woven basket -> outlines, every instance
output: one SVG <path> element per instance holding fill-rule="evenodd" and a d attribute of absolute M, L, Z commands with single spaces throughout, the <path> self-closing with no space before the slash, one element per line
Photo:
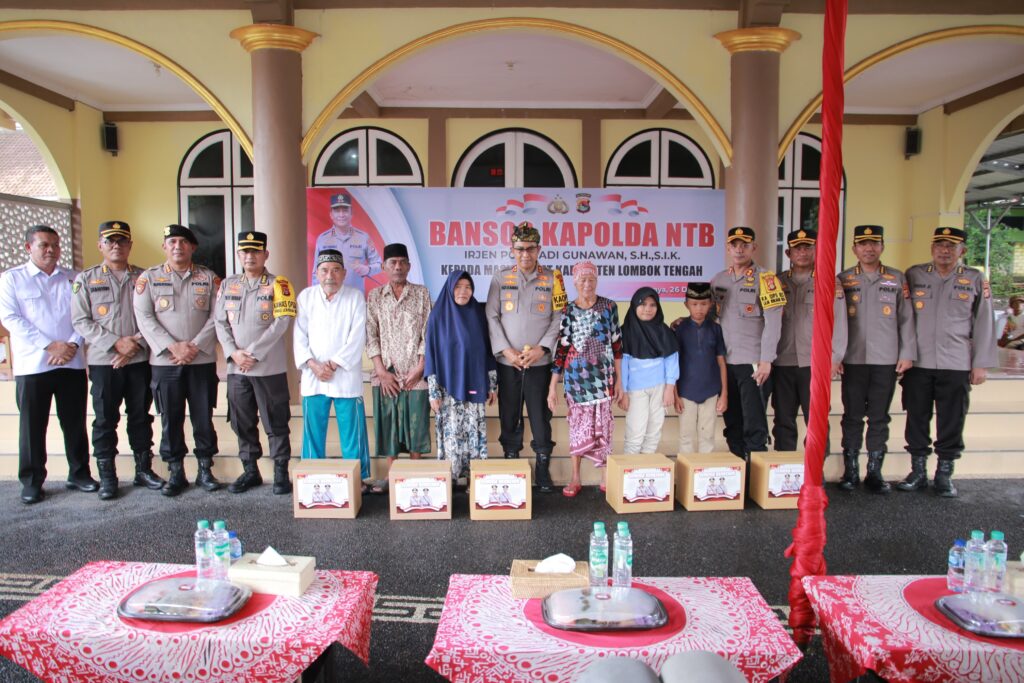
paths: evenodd
<path fill-rule="evenodd" d="M 589 567 L 587 562 L 576 562 L 575 571 L 568 573 L 538 573 L 534 570 L 539 563 L 539 560 L 513 560 L 510 575 L 510 588 L 512 596 L 518 599 L 543 598 L 557 591 L 576 588 L 586 588 L 589 584 Z"/>

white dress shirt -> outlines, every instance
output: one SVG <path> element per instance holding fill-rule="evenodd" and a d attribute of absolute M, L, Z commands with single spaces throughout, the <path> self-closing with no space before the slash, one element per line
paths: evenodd
<path fill-rule="evenodd" d="M 71 320 L 72 285 L 78 273 L 73 270 L 57 266 L 49 276 L 30 261 L 5 271 L 0 279 L 0 321 L 10 333 L 13 372 L 17 376 L 37 374 L 62 368 L 84 369 L 83 338 L 73 328 Z M 49 365 L 46 347 L 55 341 L 79 344 L 79 348 L 72 360 L 62 365 Z"/>
<path fill-rule="evenodd" d="M 363 394 L 362 360 L 366 337 L 366 304 L 361 292 L 345 284 L 329 301 L 318 284 L 302 290 L 297 299 L 298 311 L 293 333 L 296 366 L 302 371 L 301 392 L 302 396 L 324 395 L 334 398 L 361 398 Z M 319 380 L 306 363 L 311 359 L 321 362 L 332 361 L 338 366 L 331 381 L 325 382 Z"/>

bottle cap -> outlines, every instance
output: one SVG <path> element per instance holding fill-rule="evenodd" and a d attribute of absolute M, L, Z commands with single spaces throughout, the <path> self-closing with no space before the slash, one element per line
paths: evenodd
<path fill-rule="evenodd" d="M 224 530 L 226 529 L 226 525 L 225 521 L 221 520 L 218 520 L 214 522 L 214 529 L 217 530 Z"/>
<path fill-rule="evenodd" d="M 1004 540 L 1004 533 L 1000 531 L 993 530 L 990 535 L 991 540 L 997 540 L 1001 541 Z"/>
<path fill-rule="evenodd" d="M 209 529 L 210 525 L 208 520 L 199 520 L 197 523 L 197 528 L 200 529 Z"/>
<path fill-rule="evenodd" d="M 606 531 L 604 522 L 596 521 L 593 526 L 594 533 L 600 535 L 606 535 Z"/>
<path fill-rule="evenodd" d="M 954 542 L 954 546 L 957 547 L 963 547 L 967 544 L 966 543 L 964 539 L 956 539 Z"/>
<path fill-rule="evenodd" d="M 971 530 L 971 540 L 984 540 L 984 535 L 983 531 L 979 530 Z"/>
<path fill-rule="evenodd" d="M 228 534 L 229 538 L 233 539 L 236 538 L 237 538 L 237 533 L 234 531 L 229 531 Z"/>
<path fill-rule="evenodd" d="M 617 529 L 620 534 L 628 535 L 629 531 L 628 522 L 624 521 L 619 521 L 617 524 Z"/>

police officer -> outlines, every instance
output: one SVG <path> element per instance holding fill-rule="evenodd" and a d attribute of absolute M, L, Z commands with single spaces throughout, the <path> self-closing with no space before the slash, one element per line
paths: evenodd
<path fill-rule="evenodd" d="M 290 435 L 290 401 L 286 370 L 286 348 L 283 338 L 296 314 L 295 293 L 286 277 L 273 275 L 265 267 L 269 254 L 266 234 L 249 230 L 237 236 L 237 255 L 244 273 L 227 277 L 219 288 L 215 314 L 217 336 L 227 358 L 228 372 L 227 396 L 230 413 L 230 423 L 237 437 L 244 471 L 228 488 L 231 493 L 242 493 L 263 483 L 257 462 L 263 453 L 258 430 L 260 416 L 267 435 L 274 464 L 274 494 L 288 494 L 292 489 L 288 474 L 288 466 L 291 456 Z"/>
<path fill-rule="evenodd" d="M 783 309 L 781 334 L 772 374 L 774 385 L 772 397 L 774 410 L 773 436 L 775 449 L 779 451 L 792 451 L 797 449 L 797 408 L 801 409 L 806 425 L 809 414 L 812 336 L 814 307 L 816 231 L 801 229 L 788 234 L 786 253 L 790 260 L 791 268 L 778 275 L 787 299 Z M 833 302 L 834 316 L 831 375 L 837 374 L 845 353 L 847 342 L 847 327 L 843 291 L 837 278 L 829 277 L 834 283 L 829 289 Z"/>
<path fill-rule="evenodd" d="M 889 436 L 890 408 L 897 379 L 911 367 L 916 356 L 916 336 L 905 276 L 901 271 L 882 264 L 880 258 L 884 250 L 884 227 L 877 225 L 855 226 L 852 249 L 859 264 L 839 274 L 845 297 L 849 340 L 842 368 L 841 392 L 844 409 L 841 425 L 844 472 L 838 485 L 841 490 L 852 491 L 860 483 L 859 454 L 864 438 L 864 422 L 867 418 L 866 439 L 868 462 L 864 486 L 871 492 L 885 494 L 891 492 L 891 485 L 883 479 L 881 472 Z"/>
<path fill-rule="evenodd" d="M 760 387 L 769 377 L 772 363 L 776 357 L 786 296 L 776 275 L 753 262 L 752 258 L 756 248 L 756 233 L 751 227 L 732 227 L 727 234 L 727 256 L 730 267 L 716 275 L 711 283 L 727 350 L 728 407 L 724 415 L 725 425 L 724 434 L 732 454 L 748 459 L 751 452 L 766 451 L 768 432 L 765 406 Z"/>
<path fill-rule="evenodd" d="M 217 389 L 216 360 L 216 334 L 213 314 L 213 302 L 220 280 L 209 268 L 194 264 L 192 260 L 198 241 L 190 228 L 173 224 L 164 228 L 162 248 L 167 257 L 166 262 L 143 272 L 136 282 L 134 305 L 139 328 L 150 349 L 154 396 L 163 427 L 159 454 L 169 467 L 170 475 L 162 493 L 167 496 L 178 496 L 188 485 L 182 464 L 187 451 L 184 437 L 185 406 L 187 401 L 195 442 L 194 451 L 198 461 L 196 484 L 211 492 L 223 487 L 211 472 L 212 460 L 218 449 L 212 418 Z"/>
<path fill-rule="evenodd" d="M 539 265 L 540 233 L 528 222 L 522 222 L 512 233 L 512 254 L 516 265 L 500 269 L 492 278 L 485 307 L 492 350 L 497 359 L 499 395 L 500 441 L 506 459 L 518 458 L 523 445 L 523 406 L 525 402 L 533 437 L 531 447 L 536 455 L 536 483 L 540 491 L 547 493 L 555 491 L 548 471 L 554 443 L 551 439 L 551 413 L 546 402 L 551 375 L 552 351 L 558 336 L 561 310 L 564 306 L 564 290 L 552 270 Z"/>
<path fill-rule="evenodd" d="M 934 405 L 936 417 L 936 435 L 934 447 L 938 462 L 933 484 L 936 493 L 943 497 L 957 497 L 957 490 L 951 480 L 954 470 L 954 461 L 959 458 L 964 447 L 962 435 L 969 403 L 970 385 L 981 385 L 986 380 L 987 368 L 996 365 L 995 338 L 990 289 L 980 270 L 958 264 L 965 250 L 966 232 L 956 227 L 940 227 L 935 230 L 931 247 L 932 263 L 912 266 L 906 273 L 913 307 L 917 344 L 917 356 L 914 366 L 905 373 L 901 382 L 904 407 L 907 413 L 905 435 L 913 470 L 896 487 L 905 492 L 927 488 L 926 458 L 931 453 L 930 424 Z"/>
<path fill-rule="evenodd" d="M 347 273 L 344 284 L 353 287 L 365 296 L 364 279 L 382 271 L 381 258 L 368 233 L 351 226 L 352 208 L 351 196 L 345 191 L 331 196 L 331 206 L 330 215 L 333 226 L 319 235 L 316 241 L 314 254 L 318 254 L 325 249 L 335 249 L 343 254 Z M 318 284 L 315 267 L 312 276 L 312 284 Z"/>
<path fill-rule="evenodd" d="M 108 221 L 100 225 L 97 247 L 103 258 L 103 263 L 80 273 L 73 286 L 72 322 L 77 332 L 88 342 L 87 358 L 95 418 L 92 427 L 92 443 L 100 478 L 98 496 L 103 500 L 116 498 L 118 483 L 115 464 L 118 440 L 117 431 L 122 401 L 125 406 L 128 439 L 135 459 L 134 485 L 159 490 L 166 484 L 151 468 L 153 439 L 151 404 L 151 371 L 148 359 L 149 351 L 137 325 L 133 305 L 133 292 L 142 270 L 128 262 L 132 247 L 130 225 L 123 221 Z"/>

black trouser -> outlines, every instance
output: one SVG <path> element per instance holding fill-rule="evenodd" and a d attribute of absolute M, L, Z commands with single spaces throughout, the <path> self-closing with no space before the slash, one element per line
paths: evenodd
<path fill-rule="evenodd" d="M 290 401 L 287 374 L 282 374 L 259 377 L 231 372 L 228 376 L 227 393 L 231 426 L 238 439 L 240 458 L 244 461 L 255 461 L 263 455 L 259 435 L 259 421 L 261 420 L 269 442 L 270 455 L 277 462 L 287 462 L 291 457 L 290 432 Z"/>
<path fill-rule="evenodd" d="M 547 405 L 548 390 L 551 377 L 551 365 L 534 366 L 523 371 L 511 366 L 498 364 L 499 412 L 501 430 L 499 440 L 504 451 L 518 453 L 523 447 L 523 403 L 529 418 L 532 435 L 531 446 L 535 454 L 550 455 L 555 444 L 551 440 L 551 422 L 552 414 Z"/>
<path fill-rule="evenodd" d="M 218 451 L 217 438 L 212 421 L 212 412 L 216 404 L 217 379 L 215 362 L 195 365 L 173 366 L 152 366 L 152 387 L 157 410 L 161 414 L 163 428 L 159 454 L 165 462 L 181 462 L 187 452 L 184 436 L 185 408 L 187 403 L 195 442 L 194 453 L 199 458 L 213 457 Z"/>
<path fill-rule="evenodd" d="M 110 460 L 116 457 L 118 441 L 117 431 L 122 401 L 125 406 L 127 434 L 132 452 L 136 454 L 150 453 L 153 445 L 152 417 L 149 410 L 152 404 L 151 371 L 149 362 L 138 362 L 116 369 L 108 365 L 89 365 L 89 373 L 95 418 L 92 425 L 92 436 L 93 454 L 97 460 Z"/>
<path fill-rule="evenodd" d="M 806 425 L 809 417 L 811 368 L 794 366 L 774 366 L 772 370 L 773 387 L 772 402 L 774 417 L 772 433 L 775 451 L 797 451 L 797 410 L 801 410 Z"/>
<path fill-rule="evenodd" d="M 885 451 L 889 437 L 890 409 L 897 379 L 894 365 L 874 365 L 844 364 L 841 387 L 844 412 L 842 419 L 842 450 L 860 451 L 864 435 L 864 421 L 867 417 L 867 429 L 866 442 L 868 451 Z"/>
<path fill-rule="evenodd" d="M 727 364 L 728 396 L 728 405 L 724 417 L 725 426 L 724 433 L 729 449 L 735 455 L 743 457 L 745 453 L 765 451 L 768 434 L 768 430 L 765 405 L 760 388 L 753 379 L 753 368 L 751 364 Z"/>
<path fill-rule="evenodd" d="M 65 452 L 69 467 L 69 480 L 83 479 L 90 476 L 88 444 L 86 425 L 87 378 L 85 370 L 62 368 L 35 374 L 16 377 L 16 402 L 19 412 L 19 479 L 24 489 L 40 491 L 46 477 L 46 434 L 52 402 L 55 398 L 58 419 L 64 438 Z"/>
<path fill-rule="evenodd" d="M 962 435 L 969 406 L 970 371 L 926 369 L 914 367 L 906 372 L 901 381 L 903 406 L 907 413 L 905 433 L 907 451 L 913 456 L 928 456 L 931 452 L 930 424 L 933 413 L 933 404 L 936 417 L 936 437 L 934 443 L 934 450 L 940 460 L 955 460 L 959 458 L 964 448 Z"/>

